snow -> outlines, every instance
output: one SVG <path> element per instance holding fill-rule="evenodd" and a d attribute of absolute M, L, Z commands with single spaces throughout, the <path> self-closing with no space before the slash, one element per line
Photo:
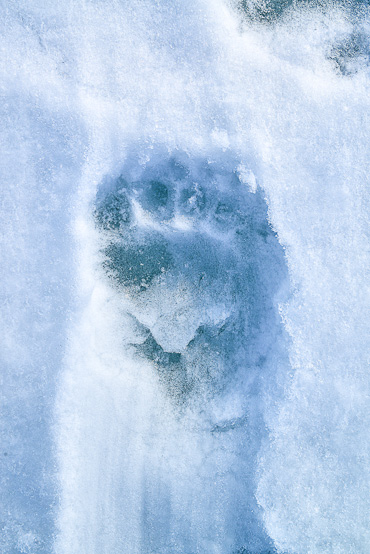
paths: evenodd
<path fill-rule="evenodd" d="M 2 20 L 1 236 L 2 359 L 2 508 L 4 527 L 0 544 L 3 554 L 29 553 L 82 554 L 267 554 L 366 554 L 369 549 L 369 295 L 369 16 L 365 3 L 357 11 L 348 3 L 329 3 L 322 9 L 307 1 L 301 9 L 275 5 L 279 17 L 266 16 L 255 0 L 243 14 L 235 2 L 201 0 L 76 2 L 64 4 L 20 0 L 6 3 Z"/>

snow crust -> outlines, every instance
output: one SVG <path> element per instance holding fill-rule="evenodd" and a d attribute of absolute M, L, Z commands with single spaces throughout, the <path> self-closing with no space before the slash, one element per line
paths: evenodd
<path fill-rule="evenodd" d="M 1 478 L 3 527 L 1 553 L 109 554 L 266 554 L 366 554 L 369 550 L 369 217 L 369 15 L 365 5 L 360 12 L 347 2 L 285 7 L 278 18 L 242 17 L 236 3 L 204 0 L 121 1 L 6 2 L 1 22 L 2 86 L 1 226 L 2 362 L 3 389 Z"/>

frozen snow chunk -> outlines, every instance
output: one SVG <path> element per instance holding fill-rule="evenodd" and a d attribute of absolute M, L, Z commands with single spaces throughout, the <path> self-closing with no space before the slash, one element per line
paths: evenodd
<path fill-rule="evenodd" d="M 240 164 L 237 169 L 237 173 L 239 178 L 241 182 L 247 186 L 249 188 L 250 192 L 255 193 L 257 189 L 257 184 L 255 176 L 253 172 L 242 164 Z"/>

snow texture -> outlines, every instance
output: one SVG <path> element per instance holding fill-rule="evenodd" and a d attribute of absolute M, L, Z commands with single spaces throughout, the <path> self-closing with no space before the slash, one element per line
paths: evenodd
<path fill-rule="evenodd" d="M 8 554 L 368 554 L 370 548 L 369 319 L 369 252 L 370 14 L 367 1 L 182 0 L 78 0 L 71 2 L 4 0 L 1 24 L 1 276 L 1 525 L 0 552 Z"/>

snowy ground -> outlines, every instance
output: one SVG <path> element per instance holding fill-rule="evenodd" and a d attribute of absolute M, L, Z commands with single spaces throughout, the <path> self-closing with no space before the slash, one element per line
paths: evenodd
<path fill-rule="evenodd" d="M 1 553 L 6 554 L 368 554 L 370 542 L 369 327 L 369 64 L 370 16 L 366 2 L 308 2 L 179 0 L 40 2 L 4 1 L 1 24 L 1 222 L 2 368 Z"/>

